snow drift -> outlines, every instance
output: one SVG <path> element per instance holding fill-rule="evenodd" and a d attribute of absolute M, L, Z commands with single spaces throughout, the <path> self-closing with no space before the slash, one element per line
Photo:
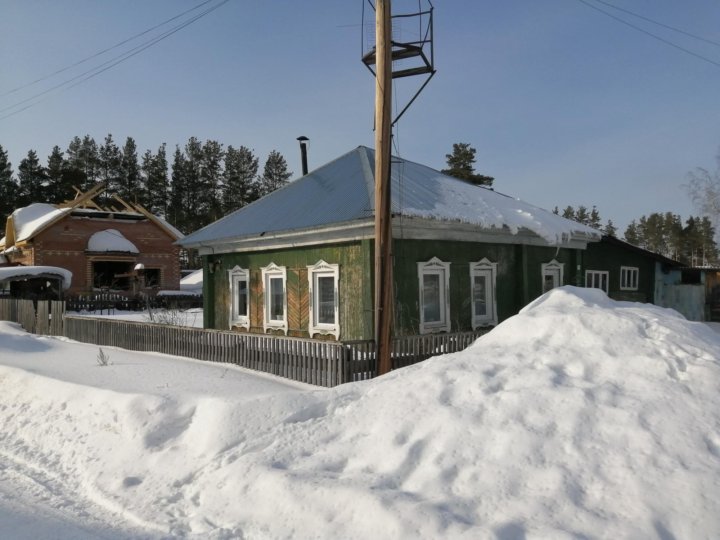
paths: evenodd
<path fill-rule="evenodd" d="M 496 538 L 502 540 L 530 538 L 719 538 L 720 526 L 720 337 L 702 324 L 689 322 L 673 311 L 652 306 L 610 301 L 601 291 L 565 287 L 546 294 L 461 353 L 440 356 L 372 381 L 323 390 L 264 388 L 241 382 L 243 370 L 113 350 L 109 353 L 121 361 L 102 368 L 92 365 L 97 348 L 25 335 L 3 322 L 0 332 L 0 417 L 5 428 L 0 436 L 0 452 L 6 459 L 43 471 L 79 495 L 120 513 L 127 521 L 162 535 L 212 538 Z"/>

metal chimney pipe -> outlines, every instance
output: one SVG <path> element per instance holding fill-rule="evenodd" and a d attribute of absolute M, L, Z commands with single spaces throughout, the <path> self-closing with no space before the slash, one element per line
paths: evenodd
<path fill-rule="evenodd" d="M 307 149 L 307 141 L 309 141 L 309 138 L 305 136 L 301 136 L 297 138 L 300 144 L 301 155 L 302 167 L 302 175 L 304 176 L 308 174 Z"/>

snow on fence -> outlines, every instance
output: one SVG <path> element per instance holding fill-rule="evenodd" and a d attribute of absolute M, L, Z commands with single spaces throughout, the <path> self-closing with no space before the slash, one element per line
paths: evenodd
<path fill-rule="evenodd" d="M 82 317 L 65 314 L 63 302 L 37 301 L 37 308 L 31 300 L 0 299 L 0 320 L 19 322 L 27 331 L 41 334 L 60 335 L 82 342 L 103 346 L 114 346 L 130 350 L 157 352 L 215 362 L 228 363 L 306 383 L 329 387 L 344 383 L 374 378 L 377 374 L 374 341 L 356 341 L 340 342 L 242 333 L 100 318 Z M 412 365 L 435 355 L 463 350 L 488 329 L 469 332 L 396 337 L 392 340 L 392 369 Z"/>

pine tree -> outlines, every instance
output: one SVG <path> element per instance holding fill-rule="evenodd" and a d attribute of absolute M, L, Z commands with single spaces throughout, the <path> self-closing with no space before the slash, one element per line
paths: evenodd
<path fill-rule="evenodd" d="M 626 229 L 624 236 L 624 240 L 629 243 L 636 246 L 641 247 L 642 241 L 638 226 L 636 220 L 632 220 Z"/>
<path fill-rule="evenodd" d="M 196 137 L 191 137 L 185 146 L 183 167 L 184 171 L 183 179 L 184 185 L 184 199 L 183 201 L 185 217 L 185 225 L 189 233 L 198 229 L 205 221 L 202 215 L 202 206 L 201 202 L 203 198 L 202 194 L 203 188 L 201 178 L 201 171 L 203 160 L 202 144 Z"/>
<path fill-rule="evenodd" d="M 562 217 L 563 217 L 567 219 L 574 220 L 575 220 L 575 214 L 576 214 L 574 209 L 572 206 L 568 206 L 563 210 Z"/>
<path fill-rule="evenodd" d="M 697 265 L 717 262 L 717 246 L 714 239 L 715 231 L 709 218 L 703 217 L 690 216 L 683 227 L 680 216 L 667 211 L 665 214 L 653 213 L 648 216 L 642 216 L 637 223 L 634 219 L 625 231 L 625 240 L 635 245 L 689 265 Z"/>
<path fill-rule="evenodd" d="M 288 171 L 287 164 L 283 156 L 278 152 L 274 150 L 270 152 L 265 163 L 262 177 L 260 181 L 259 192 L 259 196 L 264 196 L 278 189 L 286 184 L 293 173 Z"/>
<path fill-rule="evenodd" d="M 163 217 L 167 217 L 168 213 L 168 188 L 169 188 L 166 151 L 166 146 L 164 142 L 158 149 L 157 154 L 153 155 L 150 150 L 146 151 L 142 160 L 142 170 L 144 178 L 145 187 L 143 200 L 141 203 L 150 211 Z"/>
<path fill-rule="evenodd" d="M 45 191 L 46 176 L 45 169 L 41 164 L 36 152 L 34 150 L 30 150 L 27 155 L 20 163 L 18 167 L 19 193 L 17 204 L 21 207 L 34 203 L 48 202 L 46 199 L 46 189 Z"/>
<path fill-rule="evenodd" d="M 186 212 L 187 188 L 186 169 L 186 160 L 184 155 L 178 146 L 176 146 L 172 167 L 170 193 L 168 209 L 168 216 L 169 220 L 173 225 L 184 233 L 190 232 L 187 227 Z"/>
<path fill-rule="evenodd" d="M 79 137 L 75 136 L 69 144 L 66 151 L 65 174 L 65 181 L 71 186 L 81 189 L 88 184 L 83 156 L 82 141 Z M 69 193 L 67 197 L 72 199 L 73 193 Z"/>
<path fill-rule="evenodd" d="M 230 213 L 254 201 L 257 197 L 257 177 L 259 162 L 251 150 L 242 145 L 238 149 L 228 146 L 225 158 L 225 166 L 222 201 L 223 214 Z"/>
<path fill-rule="evenodd" d="M 118 193 L 120 197 L 129 201 L 141 202 L 144 186 L 140 185 L 142 181 L 138 162 L 137 149 L 134 139 L 131 137 L 127 137 L 126 141 L 121 153 L 120 172 L 121 174 L 118 189 Z"/>
<path fill-rule="evenodd" d="M 94 139 L 87 134 L 82 140 L 79 150 L 78 159 L 85 177 L 85 179 L 81 187 L 85 191 L 95 186 L 99 179 L 99 154 L 98 147 Z"/>
<path fill-rule="evenodd" d="M 592 209 L 588 217 L 587 225 L 593 228 L 597 229 L 601 229 L 602 225 L 601 224 L 601 220 L 600 215 L 595 205 L 593 205 Z"/>
<path fill-rule="evenodd" d="M 201 190 L 200 206 L 200 214 L 201 220 L 198 224 L 197 228 L 204 226 L 222 217 L 221 201 L 222 197 L 223 160 L 225 153 L 220 142 L 212 140 L 207 140 L 202 147 L 202 156 L 200 174 Z"/>
<path fill-rule="evenodd" d="M 63 153 L 59 146 L 55 145 L 47 159 L 46 173 L 47 179 L 47 198 L 50 203 L 59 203 L 72 196 L 71 186 L 65 186 L 66 172 L 67 168 Z"/>
<path fill-rule="evenodd" d="M 11 164 L 9 160 L 7 151 L 0 145 L 0 231 L 4 236 L 6 220 L 9 215 L 18 207 L 17 202 L 18 192 L 19 188 L 14 178 Z"/>
<path fill-rule="evenodd" d="M 577 222 L 586 225 L 588 225 L 590 221 L 590 215 L 588 212 L 586 206 L 580 205 L 576 211 L 573 219 Z"/>
<path fill-rule="evenodd" d="M 452 154 L 446 154 L 446 159 L 448 168 L 441 171 L 444 174 L 468 181 L 477 185 L 492 186 L 494 178 L 492 177 L 476 173 L 474 168 L 476 149 L 471 147 L 469 143 L 454 143 Z"/>
<path fill-rule="evenodd" d="M 667 252 L 666 255 L 670 258 L 679 259 L 682 248 L 683 240 L 683 229 L 680 216 L 672 213 L 673 212 L 666 212 L 664 218 L 664 233 L 666 237 Z"/>
<path fill-rule="evenodd" d="M 111 134 L 108 134 L 105 138 L 103 146 L 99 149 L 97 162 L 98 180 L 105 183 L 106 189 L 102 198 L 107 204 L 114 193 L 118 195 L 121 191 L 121 181 L 122 173 L 121 166 L 122 156 L 119 148 L 114 142 Z"/>
<path fill-rule="evenodd" d="M 703 216 L 698 225 L 703 244 L 702 248 L 703 252 L 703 265 L 713 264 L 717 264 L 718 258 L 718 248 L 715 239 L 715 229 L 710 218 L 707 216 Z"/>
<path fill-rule="evenodd" d="M 603 234 L 608 236 L 615 237 L 617 236 L 617 229 L 614 225 L 612 221 L 609 218 L 605 226 L 602 230 Z"/>

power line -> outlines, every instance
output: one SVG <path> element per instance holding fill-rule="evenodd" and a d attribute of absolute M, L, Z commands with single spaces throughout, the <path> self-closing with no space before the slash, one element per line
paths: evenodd
<path fill-rule="evenodd" d="M 666 39 L 629 22 L 606 11 L 599 7 L 585 0 L 579 0 L 577 1 L 591 8 L 596 10 L 613 19 L 664 43 L 670 46 L 686 53 L 716 66 L 720 68 L 720 63 L 674 43 Z"/>
<path fill-rule="evenodd" d="M 32 102 L 25 106 L 0 117 L 0 120 L 13 116 L 40 103 L 46 99 L 37 99 L 50 93 L 55 90 L 61 89 L 66 90 L 74 87 L 102 73 L 132 57 L 163 40 L 229 2 L 231 0 L 223 0 L 218 4 L 209 8 L 184 22 L 149 40 L 103 63 L 35 95 L 20 101 L 12 105 L 0 109 L 0 112 L 8 111 L 26 103 Z"/>
<path fill-rule="evenodd" d="M 0 95 L 0 97 L 4 97 L 20 90 L 41 82 L 97 57 L 121 46 L 177 19 L 213 1 L 214 0 L 205 0 L 205 1 L 177 15 L 113 45 L 84 58 L 80 60 L 39 78 L 10 90 Z"/>
<path fill-rule="evenodd" d="M 720 42 L 714 41 L 666 24 L 654 20 L 639 14 L 618 6 L 612 4 L 603 0 L 595 0 L 596 2 L 638 18 L 651 23 L 701 41 L 720 47 Z"/>

